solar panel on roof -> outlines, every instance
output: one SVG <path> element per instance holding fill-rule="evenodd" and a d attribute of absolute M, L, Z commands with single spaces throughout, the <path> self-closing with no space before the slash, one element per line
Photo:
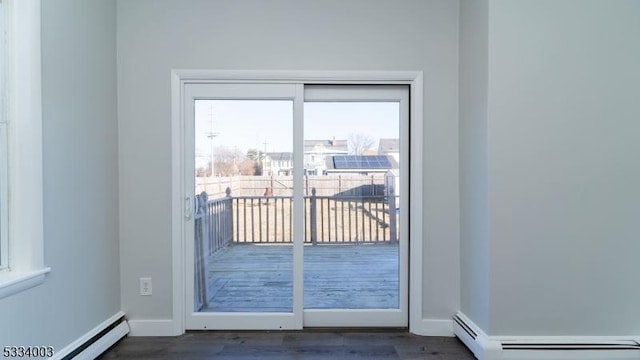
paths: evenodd
<path fill-rule="evenodd" d="M 339 156 L 333 156 L 334 166 L 337 169 L 388 169 L 392 168 L 391 164 L 387 156 L 383 155 L 355 156 L 357 155 L 343 155 Z"/>

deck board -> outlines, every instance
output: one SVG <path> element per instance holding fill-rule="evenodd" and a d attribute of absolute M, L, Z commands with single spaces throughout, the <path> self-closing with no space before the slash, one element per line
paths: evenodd
<path fill-rule="evenodd" d="M 398 254 L 398 246 L 389 244 L 377 244 L 373 245 L 308 245 L 304 247 L 304 309 L 394 309 L 399 307 Z M 255 245 L 243 244 L 228 247 L 215 254 L 210 263 L 208 282 L 213 294 L 207 307 L 201 311 L 208 312 L 292 312 L 292 257 L 293 249 L 291 245 Z"/>

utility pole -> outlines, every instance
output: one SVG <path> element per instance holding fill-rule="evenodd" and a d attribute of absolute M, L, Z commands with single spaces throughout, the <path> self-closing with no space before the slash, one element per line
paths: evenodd
<path fill-rule="evenodd" d="M 214 138 L 220 134 L 219 132 L 215 132 L 214 129 L 213 108 L 213 104 L 210 104 L 210 116 L 211 130 L 207 135 L 207 136 L 210 140 L 210 144 L 211 148 L 210 150 L 211 172 L 211 179 L 216 176 L 215 175 L 215 168 L 214 164 L 215 160 L 214 155 Z M 210 182 L 213 183 L 213 181 Z"/>
<path fill-rule="evenodd" d="M 214 164 L 215 160 L 214 151 L 214 138 L 219 135 L 219 132 L 213 132 L 208 133 L 207 136 L 210 140 L 211 147 L 210 151 L 211 159 L 211 177 L 213 178 L 215 175 L 215 168 Z"/>
<path fill-rule="evenodd" d="M 236 176 L 238 171 L 237 170 L 237 161 L 236 159 L 238 150 L 236 145 L 235 147 L 234 145 L 233 162 L 233 168 L 232 175 L 235 176 Z"/>
<path fill-rule="evenodd" d="M 264 147 L 263 164 L 263 175 L 267 175 L 266 172 L 266 159 L 267 147 L 268 143 L 266 142 L 263 143 Z"/>

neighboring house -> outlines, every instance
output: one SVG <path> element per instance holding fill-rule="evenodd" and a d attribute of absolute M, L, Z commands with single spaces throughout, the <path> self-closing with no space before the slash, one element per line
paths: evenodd
<path fill-rule="evenodd" d="M 264 174 L 266 175 L 292 175 L 293 163 L 293 156 L 291 152 L 269 152 L 265 154 L 264 165 L 265 165 Z"/>
<path fill-rule="evenodd" d="M 348 144 L 347 140 L 337 140 L 335 138 L 328 140 L 304 140 L 304 166 L 306 175 L 321 175 L 325 173 L 327 169 L 326 163 L 329 158 L 336 155 L 348 155 Z"/>
<path fill-rule="evenodd" d="M 393 157 L 398 164 L 400 163 L 400 142 L 398 138 L 388 138 L 379 140 L 378 155 L 388 155 Z"/>
<path fill-rule="evenodd" d="M 328 169 L 333 168 L 333 165 L 327 166 L 328 162 L 333 162 L 333 156 L 343 156 L 348 154 L 348 144 L 347 140 L 338 140 L 334 138 L 327 140 L 304 140 L 304 163 L 305 175 L 321 175 L 326 174 Z M 293 156 L 291 152 L 268 152 L 265 156 L 264 164 L 265 168 L 264 175 L 291 175 L 291 171 L 293 167 Z M 376 155 L 374 151 L 371 155 Z"/>

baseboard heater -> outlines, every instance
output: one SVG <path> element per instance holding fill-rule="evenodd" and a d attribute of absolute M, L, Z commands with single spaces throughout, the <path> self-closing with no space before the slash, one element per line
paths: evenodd
<path fill-rule="evenodd" d="M 640 351 L 640 343 L 633 341 L 615 341 L 617 342 L 601 343 L 555 343 L 551 344 L 537 343 L 520 343 L 516 342 L 512 343 L 507 342 L 503 342 L 502 345 L 503 350 L 561 350 L 565 351 L 586 350 L 635 350 Z M 638 354 L 638 355 L 640 359 L 640 354 Z"/>
<path fill-rule="evenodd" d="M 465 332 L 471 339 L 476 340 L 476 339 L 478 335 L 465 320 L 461 318 L 462 317 L 458 314 L 457 313 L 454 317 L 454 322 L 461 328 L 465 331 Z"/>
<path fill-rule="evenodd" d="M 93 360 L 103 353 L 128 334 L 130 330 L 124 313 L 120 312 L 74 342 L 56 354 L 52 359 L 57 360 Z"/>
<path fill-rule="evenodd" d="M 615 339 L 604 337 L 524 337 L 516 339 L 504 339 L 488 336 L 462 313 L 454 315 L 454 332 L 473 353 L 479 360 L 500 360 L 525 359 L 529 360 L 560 359 L 574 360 L 573 359 L 613 360 L 640 359 L 640 341 L 633 339 Z"/>

